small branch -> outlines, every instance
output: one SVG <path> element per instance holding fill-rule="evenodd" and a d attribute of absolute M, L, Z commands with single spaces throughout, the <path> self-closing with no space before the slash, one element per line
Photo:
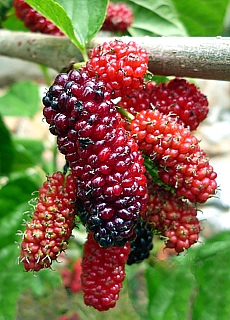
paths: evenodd
<path fill-rule="evenodd" d="M 76 48 L 68 38 L 62 37 L 57 37 L 38 33 L 24 32 L 17 32 L 5 30 L 0 30 L 0 55 L 14 58 L 18 58 L 24 60 L 36 63 L 41 64 L 54 69 L 59 72 L 64 69 L 68 69 L 71 64 L 81 61 L 84 61 L 80 51 Z"/>
<path fill-rule="evenodd" d="M 149 71 L 156 75 L 175 76 L 208 79 L 230 81 L 230 38 L 225 38 L 217 37 L 213 38 L 185 37 L 149 37 L 128 37 L 116 38 L 126 42 L 134 41 L 147 50 L 149 54 Z M 64 37 L 57 37 L 35 33 L 23 32 L 17 32 L 5 30 L 0 30 L 0 54 L 5 56 L 17 58 L 45 65 L 58 71 L 67 70 L 72 63 L 81 62 L 84 60 L 80 51 L 72 44 L 70 40 Z M 89 43 L 88 51 L 93 47 L 106 41 L 111 40 L 115 38 L 96 37 Z"/>

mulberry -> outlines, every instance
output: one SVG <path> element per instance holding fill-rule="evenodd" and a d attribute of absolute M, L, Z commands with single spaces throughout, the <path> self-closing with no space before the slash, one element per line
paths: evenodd
<path fill-rule="evenodd" d="M 26 271 L 38 271 L 43 268 L 49 268 L 51 265 L 53 260 L 55 260 L 60 253 L 65 250 L 67 246 L 67 242 L 71 235 L 72 230 L 74 226 L 75 205 L 76 197 L 76 187 L 75 180 L 71 174 L 66 177 L 61 173 L 56 172 L 52 176 L 48 176 L 42 187 L 39 190 L 38 202 L 37 203 L 33 215 L 32 220 L 26 224 L 26 229 L 23 235 L 23 239 L 21 247 L 20 257 Z"/>
<path fill-rule="evenodd" d="M 117 247 L 101 248 L 98 243 L 94 240 L 92 232 L 89 232 L 87 240 L 84 246 L 84 250 L 82 262 L 82 273 L 81 277 L 82 285 L 82 289 L 84 293 L 84 301 L 87 306 L 92 306 L 99 311 L 104 311 L 114 308 L 119 297 L 119 293 L 125 278 L 125 265 L 127 261 L 130 250 L 130 245 L 129 241 L 124 247 Z"/>
<path fill-rule="evenodd" d="M 64 36 L 64 34 L 52 23 L 30 6 L 23 0 L 14 0 L 13 4 L 15 8 L 15 12 L 17 17 L 21 20 L 22 20 L 25 26 L 26 27 L 33 32 L 38 32 L 46 34 L 54 35 L 55 36 Z"/>
<path fill-rule="evenodd" d="M 201 150 L 196 137 L 192 135 L 190 131 L 167 115 L 163 115 L 160 111 L 147 109 L 142 111 L 136 115 L 135 119 L 131 121 L 130 127 L 131 133 L 136 139 L 141 150 L 153 160 L 158 166 L 158 171 L 160 179 L 165 183 L 174 188 L 178 197 L 184 197 L 188 199 L 192 202 L 196 202 L 203 203 L 211 196 L 215 194 L 217 186 L 216 180 L 217 174 L 213 171 L 213 167 L 209 164 L 209 160 L 205 152 Z"/>
<path fill-rule="evenodd" d="M 133 19 L 133 15 L 132 10 L 123 3 L 119 3 L 115 4 L 116 3 L 109 2 L 108 9 L 107 7 L 106 17 L 102 27 L 102 30 L 117 32 L 118 31 L 123 33 L 127 31 L 128 27 L 132 25 Z"/>
<path fill-rule="evenodd" d="M 109 94 L 101 81 L 91 77 L 86 71 L 73 70 L 66 74 L 60 74 L 50 88 L 43 100 L 44 106 L 43 114 L 50 125 L 50 131 L 57 136 L 57 141 L 60 152 L 64 154 L 76 179 L 77 189 L 77 196 L 82 202 L 82 206 L 87 213 L 84 217 L 87 230 L 93 231 L 95 239 L 104 247 L 116 245 L 122 245 L 135 237 L 134 228 L 140 213 L 146 210 L 147 193 L 144 160 L 136 142 L 124 128 L 121 117 L 111 100 Z"/>

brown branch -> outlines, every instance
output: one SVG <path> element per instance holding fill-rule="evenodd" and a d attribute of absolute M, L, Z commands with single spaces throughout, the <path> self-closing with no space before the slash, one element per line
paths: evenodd
<path fill-rule="evenodd" d="M 219 37 L 213 38 L 185 37 L 142 37 L 138 38 L 134 37 L 123 37 L 118 39 L 127 42 L 131 40 L 134 41 L 147 50 L 149 54 L 149 70 L 156 75 L 177 76 L 207 79 L 230 81 L 230 38 L 223 38 Z M 0 30 L 0 54 L 5 56 L 17 58 L 45 65 L 54 69 L 60 71 L 66 68 L 73 62 L 81 62 L 83 59 L 80 51 L 72 44 L 70 40 L 64 37 L 57 37 L 26 32 L 16 32 L 5 30 Z M 106 41 L 112 40 L 113 38 L 95 37 L 88 46 L 88 50 L 93 47 Z"/>

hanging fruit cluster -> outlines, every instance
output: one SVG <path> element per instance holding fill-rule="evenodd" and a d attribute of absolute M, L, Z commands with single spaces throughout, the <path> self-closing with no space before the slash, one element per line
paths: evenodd
<path fill-rule="evenodd" d="M 193 84 L 184 79 L 177 78 L 158 84 L 146 77 L 148 70 L 148 53 L 131 40 L 127 43 L 120 40 L 113 40 L 101 44 L 91 50 L 88 62 L 79 69 L 73 69 L 66 73 L 59 73 L 43 98 L 43 113 L 51 134 L 56 135 L 58 150 L 64 155 L 68 168 L 67 173 L 56 172 L 49 176 L 40 189 L 38 198 L 33 208 L 32 218 L 26 225 L 21 246 L 20 259 L 27 271 L 37 271 L 49 267 L 66 248 L 73 229 L 77 221 L 83 224 L 87 232 L 87 240 L 84 246 L 81 268 L 81 287 L 84 293 L 84 303 L 101 311 L 108 310 L 116 305 L 125 275 L 125 266 L 140 262 L 148 258 L 153 246 L 153 234 L 159 234 L 165 242 L 165 246 L 179 253 L 187 249 L 198 241 L 200 229 L 196 206 L 203 203 L 216 194 L 216 174 L 209 162 L 206 152 L 200 148 L 199 143 L 193 132 L 206 117 L 208 113 L 208 102 L 206 96 Z M 16 10 L 22 5 L 28 21 L 28 7 L 19 0 L 15 1 Z"/>

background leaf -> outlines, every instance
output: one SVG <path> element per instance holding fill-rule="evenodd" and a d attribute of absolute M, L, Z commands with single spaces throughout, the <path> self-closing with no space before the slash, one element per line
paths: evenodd
<path fill-rule="evenodd" d="M 15 83 L 10 87 L 6 94 L 0 97 L 0 113 L 5 116 L 24 116 L 31 117 L 35 115 L 38 111 L 40 102 L 39 91 L 38 85 L 32 82 L 27 81 Z"/>
<path fill-rule="evenodd" d="M 46 294 L 47 291 L 51 292 L 53 288 L 61 285 L 61 280 L 58 272 L 54 272 L 50 269 L 42 270 L 39 274 L 35 276 L 30 272 L 24 272 L 22 263 L 18 264 L 18 259 L 20 251 L 16 244 L 11 244 L 7 246 L 0 250 L 0 258 L 1 262 L 0 267 L 0 303 L 1 307 L 0 314 L 0 320 L 13 320 L 17 319 L 16 314 L 17 308 L 17 303 L 19 295 L 27 288 L 32 288 L 35 293 L 42 294 Z"/>
<path fill-rule="evenodd" d="M 18 171 L 22 171 L 27 169 L 36 165 L 41 165 L 42 159 L 42 154 L 44 150 L 44 143 L 40 140 L 18 138 L 16 137 L 12 140 L 14 140 L 15 150 L 15 155 L 13 163 L 13 169 L 11 170 Z"/>
<path fill-rule="evenodd" d="M 40 0 L 39 2 L 36 0 L 26 0 L 27 3 L 33 7 L 44 16 L 55 24 L 70 39 L 79 49 L 83 51 L 86 45 L 94 36 L 100 28 L 104 20 L 105 15 L 108 2 L 108 0 L 102 0 L 98 1 L 94 0 L 77 0 L 79 1 L 71 0 L 66 1 L 60 0 L 56 1 L 50 0 Z"/>
<path fill-rule="evenodd" d="M 195 256 L 195 261 L 191 264 L 193 273 L 197 283 L 197 294 L 194 300 L 193 307 L 192 320 L 204 320 L 208 319 L 213 320 L 226 320 L 230 319 L 230 306 L 228 302 L 230 301 L 230 275 L 229 271 L 230 261 L 230 232 L 228 231 L 219 234 L 206 242 L 205 245 L 200 246 Z"/>
<path fill-rule="evenodd" d="M 8 11 L 11 7 L 13 2 L 13 0 L 0 0 L 0 25 L 1 25 L 3 20 L 4 20 L 6 15 Z"/>
<path fill-rule="evenodd" d="M 229 3 L 229 0 L 194 0 L 190 1 L 172 0 L 173 3 L 177 11 L 179 18 L 184 25 L 187 31 L 190 36 L 218 36 L 222 34 L 223 28 L 223 23 Z"/>
<path fill-rule="evenodd" d="M 14 158 L 14 154 L 15 152 L 11 137 L 11 135 L 4 123 L 1 117 L 0 118 L 0 176 L 8 175 L 11 171 Z"/>
<path fill-rule="evenodd" d="M 148 320 L 163 320 L 167 319 L 174 320 L 186 320 L 189 312 L 189 300 L 192 293 L 194 289 L 196 284 L 194 278 L 188 267 L 187 270 L 183 265 L 181 266 L 168 263 L 164 265 L 156 265 L 147 269 L 146 274 L 147 285 L 149 297 L 148 316 Z"/>
<path fill-rule="evenodd" d="M 143 1 L 139 0 L 126 0 L 125 3 L 130 7 L 133 12 L 134 16 L 134 21 L 132 25 L 128 29 L 131 36 L 186 36 L 187 34 L 186 30 L 183 25 L 178 18 L 177 13 L 171 1 L 172 0 L 147 0 Z"/>

